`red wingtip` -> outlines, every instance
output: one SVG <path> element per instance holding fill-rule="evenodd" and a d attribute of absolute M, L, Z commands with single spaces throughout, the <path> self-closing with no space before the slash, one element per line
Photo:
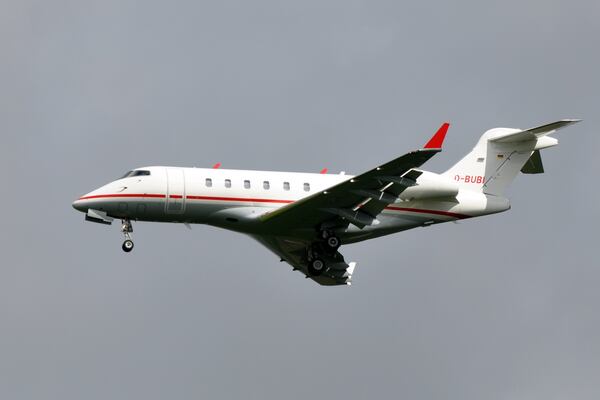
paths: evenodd
<path fill-rule="evenodd" d="M 325 174 L 329 171 L 328 170 L 327 168 L 323 168 L 320 172 L 320 174 Z"/>
<path fill-rule="evenodd" d="M 221 164 L 219 161 L 218 163 L 214 164 L 212 168 L 215 169 L 216 169 L 220 168 Z"/>
<path fill-rule="evenodd" d="M 438 130 L 433 136 L 427 143 L 424 147 L 426 149 L 433 149 L 442 148 L 443 142 L 447 133 L 449 126 L 449 122 L 448 124 L 447 122 L 442 124 Z"/>

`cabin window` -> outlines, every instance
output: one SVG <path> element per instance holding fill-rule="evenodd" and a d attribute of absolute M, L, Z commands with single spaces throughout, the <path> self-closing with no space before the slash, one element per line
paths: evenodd
<path fill-rule="evenodd" d="M 212 187 L 212 179 L 210 178 L 206 178 L 205 183 L 206 187 Z"/>
<path fill-rule="evenodd" d="M 304 191 L 308 192 L 309 190 L 310 192 L 310 184 L 308 183 L 304 183 L 303 186 Z"/>
<path fill-rule="evenodd" d="M 269 181 L 264 181 L 263 184 L 263 189 L 268 190 L 270 189 L 270 185 Z"/>
<path fill-rule="evenodd" d="M 288 182 L 283 182 L 283 189 L 287 191 L 291 190 L 290 189 L 290 183 Z"/>
<path fill-rule="evenodd" d="M 246 189 L 250 189 L 251 186 L 250 181 L 251 180 L 244 180 L 244 188 Z"/>
<path fill-rule="evenodd" d="M 231 188 L 231 180 L 229 179 L 225 179 L 225 187 L 227 188 Z"/>

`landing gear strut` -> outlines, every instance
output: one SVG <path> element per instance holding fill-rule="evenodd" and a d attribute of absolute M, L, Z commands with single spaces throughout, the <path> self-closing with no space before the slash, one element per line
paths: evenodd
<path fill-rule="evenodd" d="M 131 223 L 129 219 L 123 219 L 122 222 L 121 230 L 124 235 L 125 239 L 122 245 L 122 250 L 125 252 L 130 252 L 133 250 L 134 244 L 131 237 L 130 233 L 134 232 L 133 231 L 133 228 Z"/>

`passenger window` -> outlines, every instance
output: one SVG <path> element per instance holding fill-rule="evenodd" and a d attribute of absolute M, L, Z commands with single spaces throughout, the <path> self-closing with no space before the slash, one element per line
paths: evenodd
<path fill-rule="evenodd" d="M 308 183 L 304 183 L 303 187 L 306 192 L 310 191 L 310 184 Z"/>
<path fill-rule="evenodd" d="M 290 189 L 290 183 L 288 182 L 284 182 L 283 185 L 283 189 L 287 191 L 291 190 Z"/>
<path fill-rule="evenodd" d="M 270 185 L 269 181 L 264 181 L 263 184 L 263 189 L 268 190 L 270 189 Z"/>
<path fill-rule="evenodd" d="M 250 189 L 251 185 L 250 186 L 250 181 L 248 180 L 244 180 L 244 188 L 246 189 Z"/>
<path fill-rule="evenodd" d="M 231 188 L 231 180 L 229 179 L 225 179 L 225 187 L 227 188 Z"/>
<path fill-rule="evenodd" d="M 212 179 L 210 178 L 206 178 L 205 183 L 206 187 L 212 187 Z"/>

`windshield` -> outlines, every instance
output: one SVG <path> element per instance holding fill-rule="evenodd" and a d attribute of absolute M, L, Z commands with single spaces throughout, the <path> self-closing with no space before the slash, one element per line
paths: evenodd
<path fill-rule="evenodd" d="M 148 176 L 150 175 L 150 171 L 144 170 L 134 170 L 127 172 L 125 175 L 118 179 L 122 179 L 130 177 L 143 176 Z"/>

